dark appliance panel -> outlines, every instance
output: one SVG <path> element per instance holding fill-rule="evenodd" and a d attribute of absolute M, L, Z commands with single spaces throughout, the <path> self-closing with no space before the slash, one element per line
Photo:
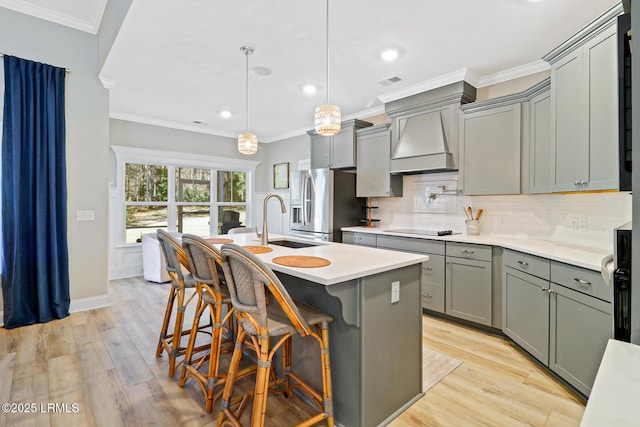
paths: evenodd
<path fill-rule="evenodd" d="M 615 229 L 615 241 L 614 256 L 615 268 L 613 276 L 613 306 L 614 338 L 623 341 L 630 342 L 631 334 L 631 270 L 632 232 L 631 223 Z"/>
<path fill-rule="evenodd" d="M 631 191 L 632 161 L 632 95 L 631 82 L 632 78 L 631 61 L 631 17 L 629 12 L 618 17 L 617 27 L 618 47 L 618 82 L 619 94 L 618 98 L 619 102 L 619 191 Z"/>

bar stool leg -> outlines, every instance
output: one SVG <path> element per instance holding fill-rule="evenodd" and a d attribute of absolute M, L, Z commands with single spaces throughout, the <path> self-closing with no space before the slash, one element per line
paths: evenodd
<path fill-rule="evenodd" d="M 163 321 L 157 347 L 156 353 L 156 357 L 160 357 L 164 348 L 163 341 L 168 338 L 167 334 L 171 316 L 176 295 L 177 289 L 172 285 L 170 290 Z"/>
<path fill-rule="evenodd" d="M 174 376 L 176 368 L 176 361 L 180 351 L 181 340 L 183 333 L 184 314 L 186 307 L 184 303 L 185 295 L 185 289 L 181 286 L 178 290 L 177 297 L 178 295 L 178 303 L 175 323 L 169 362 L 169 378 Z"/>
<path fill-rule="evenodd" d="M 328 322 L 322 322 L 321 329 L 321 357 L 323 386 L 323 403 L 324 411 L 327 417 L 327 423 L 328 427 L 334 427 L 333 410 L 331 374 L 330 369 L 329 342 Z"/>
<path fill-rule="evenodd" d="M 266 411 L 267 396 L 269 383 L 269 376 L 271 371 L 270 346 L 270 340 L 266 329 L 258 337 L 259 348 L 258 361 L 252 416 L 252 427 L 260 427 L 264 426 Z"/>
<path fill-rule="evenodd" d="M 202 303 L 202 299 L 200 297 L 197 303 L 196 310 L 185 354 L 184 362 L 180 377 L 179 386 L 181 387 L 185 386 L 187 370 L 187 366 L 191 365 L 193 353 L 198 332 L 199 328 L 199 324 L 203 313 L 206 308 L 206 305 Z"/>
<path fill-rule="evenodd" d="M 241 426 L 236 416 L 233 412 L 230 406 L 235 382 L 238 371 L 240 360 L 241 360 L 246 333 L 238 321 L 237 335 L 236 342 L 229 367 L 221 402 L 221 407 L 217 421 L 217 426 L 220 427 L 224 425 Z M 238 413 L 239 415 L 246 404 L 246 399 L 240 404 L 240 408 Z"/>

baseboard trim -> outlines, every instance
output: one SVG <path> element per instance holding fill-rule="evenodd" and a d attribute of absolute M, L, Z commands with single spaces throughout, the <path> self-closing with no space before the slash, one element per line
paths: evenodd
<path fill-rule="evenodd" d="M 110 306 L 110 302 L 108 294 L 85 298 L 75 299 L 71 300 L 69 309 L 70 313 L 74 313 L 84 311 Z"/>
<path fill-rule="evenodd" d="M 72 313 L 80 312 L 110 306 L 110 302 L 108 294 L 98 296 L 71 300 L 70 305 L 69 312 Z M 4 311 L 0 311 L 0 327 L 4 327 Z"/>
<path fill-rule="evenodd" d="M 109 275 L 108 280 L 114 280 L 127 278 L 139 276 L 143 275 L 143 268 L 142 264 L 133 264 L 133 265 L 110 267 L 108 274 Z"/>

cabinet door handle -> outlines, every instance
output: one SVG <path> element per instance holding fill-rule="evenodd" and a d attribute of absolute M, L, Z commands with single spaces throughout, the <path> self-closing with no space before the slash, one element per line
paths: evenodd
<path fill-rule="evenodd" d="M 432 297 L 432 295 L 427 293 L 424 293 L 423 296 L 429 299 L 433 298 Z"/>
<path fill-rule="evenodd" d="M 469 250 L 464 249 L 460 251 L 462 252 L 460 253 L 465 254 L 474 254 L 474 251 L 471 251 Z"/>
<path fill-rule="evenodd" d="M 555 294 L 556 292 L 551 289 L 548 289 L 548 293 L 551 294 Z"/>
<path fill-rule="evenodd" d="M 433 269 L 433 268 L 428 266 L 424 266 L 423 269 L 430 271 L 434 270 Z"/>
<path fill-rule="evenodd" d="M 574 181 L 574 185 L 576 186 L 580 185 L 580 181 L 576 181 L 578 180 Z"/>
<path fill-rule="evenodd" d="M 528 263 L 524 261 L 518 260 L 517 263 L 524 267 L 528 266 L 529 265 Z"/>
<path fill-rule="evenodd" d="M 584 279 L 574 278 L 574 282 L 575 280 L 579 285 L 583 287 L 587 287 L 591 285 L 591 282 L 583 280 Z"/>
<path fill-rule="evenodd" d="M 549 289 L 544 287 L 542 287 L 541 290 L 543 292 L 549 292 Z"/>

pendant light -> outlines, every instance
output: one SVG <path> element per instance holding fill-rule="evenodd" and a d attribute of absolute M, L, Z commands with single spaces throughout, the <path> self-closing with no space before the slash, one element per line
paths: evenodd
<path fill-rule="evenodd" d="M 246 114 L 245 127 L 245 131 L 238 136 L 238 151 L 243 154 L 247 155 L 251 155 L 256 153 L 258 149 L 258 141 L 256 135 L 248 131 L 249 127 L 249 85 L 248 81 L 249 69 L 249 63 L 248 56 L 254 52 L 254 47 L 244 46 L 239 49 L 246 55 L 246 74 L 246 87 L 245 110 Z"/>
<path fill-rule="evenodd" d="M 338 134 L 341 128 L 341 114 L 339 106 L 329 104 L 329 0 L 326 0 L 326 104 L 318 106 L 315 111 L 315 129 L 318 134 L 325 136 L 332 136 Z"/>

